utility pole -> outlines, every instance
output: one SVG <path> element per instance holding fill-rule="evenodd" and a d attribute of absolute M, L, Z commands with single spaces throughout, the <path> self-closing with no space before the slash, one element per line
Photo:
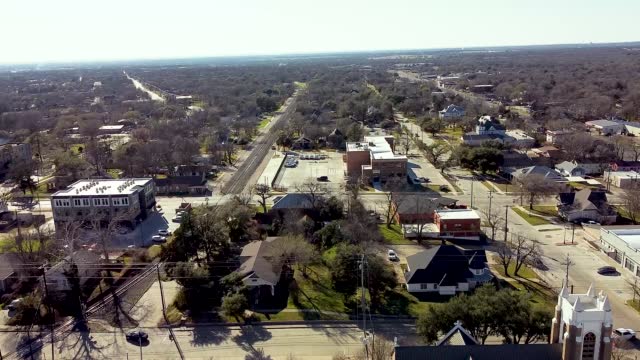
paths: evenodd
<path fill-rule="evenodd" d="M 565 260 L 559 264 L 566 266 L 565 275 L 565 285 L 569 287 L 569 283 L 568 278 L 570 266 L 574 265 L 568 253 L 567 252 Z"/>
<path fill-rule="evenodd" d="M 572 235 L 571 244 L 574 244 L 575 232 L 575 225 L 576 224 L 572 223 Z"/>
<path fill-rule="evenodd" d="M 491 208 L 492 204 L 493 190 L 489 190 L 489 207 L 488 211 L 489 219 L 491 216 Z"/>
<path fill-rule="evenodd" d="M 47 306 L 50 318 L 51 345 L 51 353 L 52 359 L 55 359 L 55 348 L 54 346 L 55 342 L 54 325 L 55 317 L 51 305 L 51 300 L 49 296 L 48 287 L 46 277 L 46 267 L 41 267 L 43 277 L 43 281 L 45 292 L 45 297 L 47 301 Z M 1 354 L 0 357 L 1 360 Z"/>
<path fill-rule="evenodd" d="M 473 201 L 474 195 L 473 197 L 474 182 L 475 178 L 472 174 L 471 181 L 471 195 L 470 193 L 471 198 L 470 202 L 470 206 L 473 210 Z"/>
<path fill-rule="evenodd" d="M 507 243 L 508 225 L 508 213 L 509 205 L 504 205 L 505 209 L 505 213 L 504 232 L 504 240 L 505 244 Z"/>
<path fill-rule="evenodd" d="M 166 308 L 165 299 L 163 291 L 163 287 L 160 275 L 159 265 L 157 263 L 156 266 L 157 274 L 160 290 L 161 299 L 162 305 L 162 311 L 165 318 L 166 320 Z"/>
<path fill-rule="evenodd" d="M 366 358 L 365 359 L 369 360 L 368 339 L 366 319 L 366 300 L 364 288 L 364 277 L 365 257 L 364 252 L 361 256 L 360 266 L 361 274 L 360 273 L 361 281 L 361 296 L 362 316 L 363 336 L 362 341 L 364 345 L 365 349 Z"/>

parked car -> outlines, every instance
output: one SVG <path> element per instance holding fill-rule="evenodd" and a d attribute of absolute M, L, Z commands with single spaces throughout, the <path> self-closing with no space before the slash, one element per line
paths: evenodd
<path fill-rule="evenodd" d="M 159 235 L 155 235 L 153 236 L 152 237 L 152 241 L 158 243 L 162 243 L 166 242 L 166 237 L 164 236 Z"/>
<path fill-rule="evenodd" d="M 159 230 L 158 233 L 158 235 L 165 236 L 165 237 L 171 235 L 171 232 L 167 230 Z"/>
<path fill-rule="evenodd" d="M 388 259 L 391 261 L 397 261 L 398 259 L 398 257 L 394 250 L 389 249 L 388 252 Z"/>
<path fill-rule="evenodd" d="M 615 335 L 622 339 L 627 340 L 633 339 L 635 336 L 635 331 L 631 329 L 625 328 L 618 328 L 613 331 Z"/>
<path fill-rule="evenodd" d="M 126 339 L 133 342 L 138 342 L 138 343 L 142 342 L 146 342 L 148 339 L 148 334 L 145 332 L 141 330 L 135 330 L 128 332 L 126 335 Z"/>
<path fill-rule="evenodd" d="M 320 176 L 316 178 L 318 179 L 316 180 L 323 182 L 327 182 L 328 180 L 328 176 Z"/>
<path fill-rule="evenodd" d="M 603 275 L 608 275 L 617 274 L 617 269 L 616 271 L 615 267 L 609 266 L 604 266 L 597 269 L 597 273 Z"/>

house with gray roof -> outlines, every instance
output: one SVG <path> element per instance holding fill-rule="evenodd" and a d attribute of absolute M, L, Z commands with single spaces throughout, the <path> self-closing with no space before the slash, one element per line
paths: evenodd
<path fill-rule="evenodd" d="M 236 272 L 242 277 L 242 281 L 245 286 L 252 288 L 269 287 L 271 295 L 275 295 L 275 287 L 280 280 L 284 267 L 284 265 L 278 256 L 278 243 L 285 240 L 279 237 L 269 237 L 263 241 L 253 241 L 243 247 L 240 257 L 241 265 Z"/>
<path fill-rule="evenodd" d="M 592 163 L 580 163 L 574 160 L 575 161 L 565 161 L 560 163 L 555 166 L 555 169 L 559 171 L 563 175 L 568 177 L 570 176 L 583 177 L 589 175 L 597 175 L 603 173 L 603 169 L 607 166 L 606 164 Z"/>
<path fill-rule="evenodd" d="M 592 131 L 596 132 L 601 135 L 607 135 L 622 134 L 625 128 L 624 124 L 616 121 L 608 120 L 602 119 L 604 120 L 599 120 L 589 121 L 585 122 L 585 126 Z"/>
<path fill-rule="evenodd" d="M 465 114 L 465 109 L 462 107 L 457 105 L 451 104 L 444 109 L 440 111 L 439 112 L 439 118 L 445 120 L 449 120 L 458 119 L 464 116 Z"/>
<path fill-rule="evenodd" d="M 609 224 L 614 223 L 617 219 L 617 214 L 613 207 L 607 203 L 607 197 L 605 191 L 586 188 L 577 192 L 567 192 L 559 194 L 557 207 L 559 215 L 567 221 L 590 220 L 599 222 L 605 224 Z"/>
<path fill-rule="evenodd" d="M 504 176 L 510 180 L 517 179 L 525 176 L 532 175 L 540 175 L 549 180 L 556 182 L 561 182 L 566 181 L 562 175 L 557 171 L 546 166 L 537 165 L 521 168 L 504 168 L 500 171 Z"/>

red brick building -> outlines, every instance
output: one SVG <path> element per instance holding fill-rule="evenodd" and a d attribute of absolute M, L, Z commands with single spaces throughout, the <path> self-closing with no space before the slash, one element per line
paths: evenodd
<path fill-rule="evenodd" d="M 481 231 L 480 225 L 481 221 L 480 217 L 476 211 L 472 209 L 436 209 L 434 212 L 434 222 L 437 226 L 440 232 L 440 237 L 461 238 L 469 238 L 478 239 Z"/>
<path fill-rule="evenodd" d="M 346 144 L 347 151 L 344 160 L 346 163 L 347 176 L 352 179 L 360 178 L 363 181 L 384 181 L 390 177 L 405 177 L 407 173 L 407 157 L 403 155 L 398 155 L 394 153 L 394 140 L 393 136 L 366 136 L 363 142 L 351 142 Z"/>
<path fill-rule="evenodd" d="M 432 197 L 434 195 L 414 193 L 403 193 L 394 196 L 392 206 L 394 207 L 395 219 L 398 224 L 422 224 L 434 222 L 434 210 L 455 207 L 458 200 L 444 197 Z"/>

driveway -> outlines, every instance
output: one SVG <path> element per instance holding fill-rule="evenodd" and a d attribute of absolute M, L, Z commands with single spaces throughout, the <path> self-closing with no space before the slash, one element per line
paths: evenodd
<path fill-rule="evenodd" d="M 375 247 L 378 252 L 387 259 L 387 251 L 390 249 L 395 251 L 398 257 L 398 261 L 391 262 L 394 268 L 399 284 L 405 284 L 404 272 L 400 264 L 407 264 L 407 257 L 415 254 L 425 250 L 426 249 L 424 246 L 416 244 L 406 245 L 375 244 Z"/>

